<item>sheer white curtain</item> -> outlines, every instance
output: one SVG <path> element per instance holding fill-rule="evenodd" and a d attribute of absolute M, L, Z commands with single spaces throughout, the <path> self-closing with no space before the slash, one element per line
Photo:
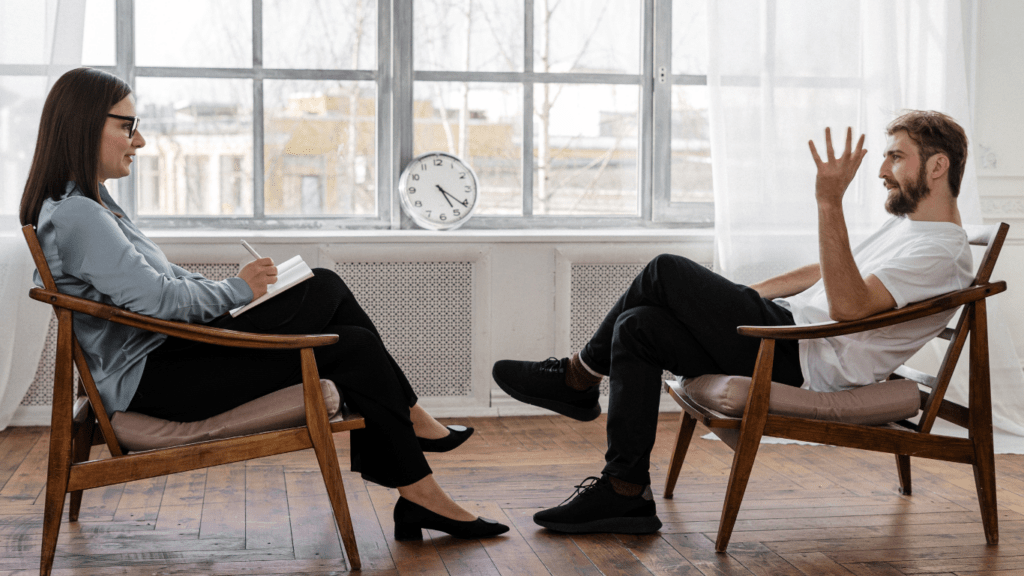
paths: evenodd
<path fill-rule="evenodd" d="M 885 144 L 884 126 L 903 109 L 936 109 L 955 117 L 971 137 L 972 131 L 965 57 L 963 14 L 971 11 L 958 0 L 708 0 L 710 57 L 708 77 L 716 216 L 716 265 L 729 279 L 748 284 L 818 260 L 814 186 L 815 168 L 806 141 L 814 138 L 819 150 L 824 150 L 824 128 L 830 125 L 840 148 L 847 125 L 865 135 L 868 154 L 843 203 L 853 244 L 859 241 L 888 218 L 883 207 L 885 191 L 877 177 Z M 989 307 L 994 416 L 998 451 L 1024 453 L 1024 378 L 1006 326 L 1000 319 L 998 301 Z M 964 223 L 981 223 L 976 173 L 973 158 L 968 163 L 959 201 Z M 966 377 L 958 376 L 946 397 L 966 405 Z M 927 362 L 934 353 L 926 349 L 916 361 Z"/>
<path fill-rule="evenodd" d="M 4 65 L 15 65 L 23 71 L 39 71 L 34 75 L 0 75 L 0 428 L 4 429 L 10 422 L 34 377 L 43 348 L 51 312 L 50 308 L 28 298 L 34 266 L 21 232 L 17 216 L 19 203 L 32 157 L 42 106 L 50 86 L 64 72 L 80 65 L 86 0 L 54 0 L 26 2 L 19 0 L 0 0 L 0 74 Z"/>

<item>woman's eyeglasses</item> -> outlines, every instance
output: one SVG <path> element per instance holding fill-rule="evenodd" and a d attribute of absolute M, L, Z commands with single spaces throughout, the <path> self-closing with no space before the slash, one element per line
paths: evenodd
<path fill-rule="evenodd" d="M 139 117 L 117 115 L 115 114 L 108 114 L 107 116 L 127 121 L 131 121 L 131 126 L 128 135 L 129 139 L 133 138 L 138 126 L 140 121 Z"/>

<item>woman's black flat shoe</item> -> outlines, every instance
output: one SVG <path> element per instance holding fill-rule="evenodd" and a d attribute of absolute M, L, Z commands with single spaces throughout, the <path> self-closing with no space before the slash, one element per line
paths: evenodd
<path fill-rule="evenodd" d="M 446 452 L 455 449 L 466 441 L 474 432 L 473 428 L 460 425 L 446 426 L 450 433 L 446 436 L 438 439 L 433 439 L 417 438 L 423 452 Z"/>
<path fill-rule="evenodd" d="M 441 531 L 449 534 L 454 537 L 464 539 L 475 539 L 491 537 L 507 532 L 509 527 L 495 521 L 480 517 L 473 521 L 456 521 L 442 516 L 404 498 L 400 497 L 394 509 L 395 540 L 402 541 L 422 540 L 422 529 L 426 528 Z"/>

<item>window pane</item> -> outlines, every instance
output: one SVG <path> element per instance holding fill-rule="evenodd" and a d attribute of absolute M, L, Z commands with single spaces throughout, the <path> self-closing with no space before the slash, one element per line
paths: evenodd
<path fill-rule="evenodd" d="M 535 0 L 534 72 L 640 73 L 640 29 L 642 0 Z"/>
<path fill-rule="evenodd" d="M 0 76 L 0 189 L 5 192 L 0 194 L 0 214 L 17 214 L 31 163 L 37 138 L 47 78 L 38 76 Z"/>
<path fill-rule="evenodd" d="M 265 180 L 265 213 L 279 215 L 347 215 L 376 213 L 376 196 L 375 167 L 376 85 L 370 82 L 268 80 L 264 82 Z"/>
<path fill-rule="evenodd" d="M 263 0 L 263 48 L 264 66 L 270 68 L 330 69 L 370 69 L 376 67 L 377 8 L 375 0 L 320 0 L 313 2 L 306 0 Z"/>
<path fill-rule="evenodd" d="M 707 86 L 672 86 L 671 123 L 671 202 L 713 202 L 710 135 Z"/>
<path fill-rule="evenodd" d="M 672 7 L 672 74 L 690 74 L 701 75 L 707 73 L 708 52 L 707 47 L 707 19 L 706 0 L 674 0 Z"/>
<path fill-rule="evenodd" d="M 415 86 L 414 121 L 414 156 L 433 151 L 443 151 L 459 156 L 473 169 L 479 180 L 479 203 L 476 214 L 522 215 L 522 92 L 520 84 L 480 83 L 482 84 L 417 82 Z"/>
<path fill-rule="evenodd" d="M 115 19 L 114 0 L 87 0 L 85 7 L 85 16 L 82 49 L 82 63 L 87 66 L 112 66 L 116 65 L 115 54 Z"/>
<path fill-rule="evenodd" d="M 252 67 L 252 0 L 219 0 L 215 2 L 204 0 L 178 0 L 174 2 L 135 2 L 136 46 L 136 65 L 143 66 L 230 67 Z"/>
<path fill-rule="evenodd" d="M 415 0 L 414 15 L 416 22 L 414 33 L 415 68 L 425 70 L 470 71 L 523 71 L 523 3 L 506 0 Z"/>
<path fill-rule="evenodd" d="M 535 88 L 534 144 L 535 148 L 534 181 L 534 215 L 636 215 L 638 211 L 637 150 L 639 89 L 635 86 L 537 84 Z"/>
<path fill-rule="evenodd" d="M 252 113 L 252 80 L 156 78 L 138 78 L 137 83 L 137 108 L 142 119 L 139 130 L 147 140 L 147 145 L 138 151 L 139 213 L 147 215 L 251 215 L 253 134 Z M 222 181 L 219 165 L 224 157 L 231 159 L 242 157 L 238 177 L 244 192 L 240 198 L 232 182 Z"/>

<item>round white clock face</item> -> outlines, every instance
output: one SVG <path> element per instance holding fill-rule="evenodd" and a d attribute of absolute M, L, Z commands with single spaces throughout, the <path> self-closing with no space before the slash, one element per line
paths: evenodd
<path fill-rule="evenodd" d="M 399 180 L 399 194 L 405 211 L 420 227 L 435 230 L 450 230 L 458 227 L 467 221 L 476 207 L 478 197 L 477 180 L 474 172 L 457 157 L 443 152 L 431 152 L 416 157 L 406 167 Z"/>

